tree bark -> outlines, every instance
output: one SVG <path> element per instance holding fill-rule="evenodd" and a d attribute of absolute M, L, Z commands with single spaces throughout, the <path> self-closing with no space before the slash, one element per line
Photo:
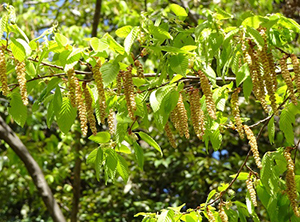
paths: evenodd
<path fill-rule="evenodd" d="M 46 181 L 42 171 L 37 163 L 31 155 L 26 147 L 14 132 L 5 122 L 0 115 L 0 139 L 3 139 L 14 151 L 24 163 L 29 173 L 32 178 L 34 183 L 48 210 L 54 222 L 66 222 L 61 210 L 53 195 L 51 190 Z"/>
<path fill-rule="evenodd" d="M 73 190 L 72 211 L 71 214 L 71 222 L 77 222 L 77 216 L 79 207 L 80 197 L 81 181 L 80 177 L 81 169 L 81 165 L 82 161 L 80 157 L 81 144 L 80 141 L 80 135 L 77 135 L 77 139 L 78 138 L 75 145 L 75 162 L 74 171 Z"/>
<path fill-rule="evenodd" d="M 96 0 L 96 4 L 94 16 L 93 20 L 92 29 L 92 37 L 97 37 L 97 29 L 99 24 L 101 9 L 102 4 L 102 0 Z"/>

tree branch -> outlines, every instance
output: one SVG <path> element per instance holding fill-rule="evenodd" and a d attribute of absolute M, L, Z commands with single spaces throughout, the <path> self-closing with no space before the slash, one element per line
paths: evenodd
<path fill-rule="evenodd" d="M 97 37 L 97 31 L 100 19 L 101 8 L 102 4 L 102 0 L 96 0 L 96 4 L 94 16 L 93 20 L 92 29 L 92 37 Z"/>
<path fill-rule="evenodd" d="M 46 181 L 43 173 L 41 169 L 37 163 L 31 155 L 26 147 L 14 132 L 5 122 L 0 115 L 0 139 L 2 139 L 10 146 L 23 162 L 33 180 L 33 181 L 49 212 L 54 222 L 66 222 L 61 210 L 53 195 L 51 190 Z"/>
<path fill-rule="evenodd" d="M 81 163 L 82 161 L 80 157 L 81 144 L 80 141 L 81 136 L 79 132 L 77 132 L 76 135 L 77 140 L 75 144 L 75 165 L 73 173 L 74 173 L 73 188 L 73 196 L 72 205 L 71 218 L 71 222 L 77 222 L 77 216 L 79 208 L 80 197 L 81 183 L 80 175 L 81 171 Z"/>

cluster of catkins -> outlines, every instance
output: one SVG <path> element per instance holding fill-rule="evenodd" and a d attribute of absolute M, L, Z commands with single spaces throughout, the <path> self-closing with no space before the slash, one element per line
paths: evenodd
<path fill-rule="evenodd" d="M 199 89 L 191 87 L 188 93 L 189 97 L 189 101 L 191 113 L 191 118 L 193 127 L 196 134 L 199 139 L 202 139 L 205 129 L 205 116 L 203 111 L 201 108 Z M 174 127 L 181 137 L 185 136 L 187 139 L 190 137 L 188 125 L 188 121 L 187 112 L 185 108 L 184 102 L 184 98 L 182 94 L 183 93 L 179 93 L 178 101 L 176 106 L 173 110 L 170 115 L 170 119 L 174 126 Z M 209 115 L 212 119 L 216 119 L 216 109 L 214 101 L 212 95 L 211 86 L 207 77 L 202 71 L 198 71 L 197 75 L 199 76 L 201 88 L 204 95 L 205 96 L 206 108 Z M 168 121 L 165 126 L 165 130 L 168 138 L 172 147 L 177 147 L 169 125 Z"/>
<path fill-rule="evenodd" d="M 268 114 L 270 111 L 266 101 L 266 97 L 268 94 L 271 105 L 272 110 L 275 115 L 278 115 L 278 107 L 276 101 L 275 93 L 277 89 L 277 81 L 275 69 L 275 65 L 271 48 L 267 45 L 267 36 L 265 30 L 261 28 L 259 31 L 264 41 L 264 45 L 260 48 L 252 41 L 248 39 L 247 43 L 242 39 L 242 49 L 244 56 L 245 61 L 248 65 L 250 70 L 250 74 L 253 85 L 253 92 L 256 98 L 256 99 L 260 101 L 263 108 Z M 298 92 L 300 92 L 300 71 L 298 58 L 293 54 L 289 55 L 283 55 L 279 62 L 283 79 L 287 86 L 290 94 L 290 98 L 292 102 L 296 105 L 297 101 L 294 91 L 293 81 L 290 73 L 288 69 L 287 62 L 288 57 L 290 57 L 293 65 L 295 76 L 295 81 L 297 88 Z"/>
<path fill-rule="evenodd" d="M 80 125 L 83 136 L 86 136 L 88 128 L 86 123 L 89 123 L 90 128 L 94 136 L 97 134 L 96 120 L 95 119 L 93 105 L 93 99 L 91 95 L 90 90 L 86 82 L 83 82 L 81 86 L 79 79 L 75 76 L 75 72 L 74 68 L 67 70 L 69 97 L 70 101 L 73 107 L 77 107 L 80 123 Z M 100 59 L 97 59 L 96 64 L 92 69 L 94 79 L 96 84 L 98 95 L 98 99 L 100 115 L 100 120 L 103 125 L 105 123 L 106 113 L 106 102 L 105 91 L 103 81 L 102 74 L 100 70 L 101 66 L 101 62 Z M 107 119 L 109 130 L 112 136 L 114 133 L 114 110 L 110 109 Z"/>
<path fill-rule="evenodd" d="M 133 66 L 129 65 L 125 71 L 124 70 L 120 70 L 116 78 L 117 88 L 117 94 L 121 96 L 122 90 L 123 89 L 124 89 L 124 93 L 129 117 L 133 120 L 135 120 L 134 112 L 136 111 L 137 107 L 135 99 L 134 87 L 133 80 L 133 76 L 132 72 Z M 144 72 L 142 63 L 138 60 L 134 60 L 134 65 L 136 66 L 137 72 L 137 77 L 140 78 L 145 78 L 144 76 Z M 123 86 L 122 84 L 123 81 Z"/>

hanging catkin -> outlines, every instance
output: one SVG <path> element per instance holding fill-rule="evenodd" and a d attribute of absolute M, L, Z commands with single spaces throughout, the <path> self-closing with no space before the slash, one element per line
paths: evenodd
<path fill-rule="evenodd" d="M 75 89 L 76 88 L 75 81 L 75 72 L 74 68 L 67 70 L 68 83 L 69 93 L 68 91 L 70 101 L 73 107 L 76 107 Z"/>
<path fill-rule="evenodd" d="M 177 147 L 175 140 L 170 127 L 170 123 L 168 122 L 167 122 L 164 128 L 167 135 L 167 137 L 172 147 L 175 148 Z"/>
<path fill-rule="evenodd" d="M 298 59 L 296 55 L 295 54 L 291 54 L 291 60 L 292 62 L 295 75 L 295 80 L 297 88 L 297 91 L 299 95 L 300 93 L 300 67 Z"/>
<path fill-rule="evenodd" d="M 25 63 L 24 61 L 22 62 L 17 61 L 16 68 L 15 68 L 17 76 L 17 79 L 19 84 L 22 100 L 23 103 L 26 107 L 28 104 L 28 99 L 26 85 L 26 77 L 25 79 L 26 74 L 25 71 L 26 71 L 25 67 Z"/>
<path fill-rule="evenodd" d="M 87 114 L 86 107 L 84 103 L 83 97 L 83 93 L 81 87 L 79 83 L 79 81 L 76 76 L 74 79 L 75 85 L 75 91 L 76 105 L 78 110 L 80 122 L 80 126 L 82 133 L 83 136 L 85 137 L 87 133 L 88 128 L 87 125 Z"/>
<path fill-rule="evenodd" d="M 86 83 L 83 83 L 82 86 L 83 86 L 85 101 L 86 108 L 88 121 L 90 126 L 91 132 L 92 130 L 93 135 L 96 135 L 97 133 L 96 122 L 94 114 L 93 106 L 92 105 L 93 103 L 91 95 L 89 91 L 88 87 L 86 87 Z"/>
<path fill-rule="evenodd" d="M 187 139 L 189 138 L 188 120 L 187 116 L 187 112 L 184 105 L 183 98 L 182 94 L 180 92 L 179 97 L 177 104 L 178 115 L 180 122 L 180 127 L 181 127 L 184 134 Z"/>
<path fill-rule="evenodd" d="M 286 192 L 291 203 L 292 208 L 294 212 L 297 217 L 300 217 L 300 214 L 297 201 L 297 192 L 296 188 L 295 175 L 294 170 L 295 172 L 295 166 L 293 161 L 291 157 L 291 153 L 292 147 L 286 147 L 286 148 L 284 151 L 284 156 L 287 162 L 287 163 L 286 184 L 287 188 Z"/>
<path fill-rule="evenodd" d="M 7 74 L 6 63 L 4 51 L 3 51 L 1 47 L 0 50 L 0 81 L 2 85 L 1 90 L 2 88 L 2 93 L 5 97 L 8 94 L 9 90 L 7 80 Z"/>
<path fill-rule="evenodd" d="M 297 105 L 297 99 L 294 93 L 294 88 L 290 73 L 287 66 L 287 55 L 284 55 L 280 60 L 281 73 L 284 80 L 287 86 L 288 90 L 290 93 L 290 98 L 294 105 Z"/>
<path fill-rule="evenodd" d="M 132 65 L 128 66 L 126 71 L 124 72 L 123 76 L 124 88 L 125 100 L 126 100 L 129 117 L 134 120 L 134 113 L 136 109 L 136 104 L 135 100 L 134 87 L 132 77 Z"/>
<path fill-rule="evenodd" d="M 99 104 L 100 114 L 101 123 L 103 124 L 105 123 L 106 111 L 105 113 L 106 107 L 106 100 L 104 86 L 103 81 L 102 74 L 100 70 L 101 66 L 101 60 L 98 58 L 96 62 L 96 65 L 92 68 L 93 76 L 95 80 L 98 92 L 98 100 Z"/>
<path fill-rule="evenodd" d="M 198 74 L 200 78 L 201 90 L 202 88 L 203 94 L 205 95 L 206 107 L 209 115 L 213 120 L 217 119 L 216 114 L 216 109 L 215 104 L 213 100 L 211 88 L 209 81 L 205 74 L 200 70 L 199 69 Z"/>
<path fill-rule="evenodd" d="M 251 178 L 251 174 L 250 172 L 246 181 L 246 186 L 249 192 L 250 196 L 250 198 L 254 206 L 257 206 L 256 194 L 255 190 L 253 186 L 253 183 Z"/>
<path fill-rule="evenodd" d="M 205 130 L 204 125 L 204 114 L 201 108 L 200 100 L 199 89 L 192 88 L 189 93 L 190 107 L 191 113 L 191 117 L 194 130 L 198 138 L 201 140 Z"/>
<path fill-rule="evenodd" d="M 247 136 L 248 141 L 249 139 L 249 144 L 251 148 L 251 150 L 253 154 L 257 167 L 261 169 L 262 167 L 262 166 L 257 145 L 256 139 L 252 131 L 249 126 L 245 125 L 244 124 L 244 129 Z"/>
<path fill-rule="evenodd" d="M 238 95 L 240 91 L 240 88 L 237 88 L 232 95 L 231 98 L 232 115 L 234 116 L 235 122 L 235 123 L 237 126 L 236 128 L 238 132 L 241 139 L 244 139 L 244 131 L 241 118 L 240 116 L 240 112 L 238 102 Z"/>

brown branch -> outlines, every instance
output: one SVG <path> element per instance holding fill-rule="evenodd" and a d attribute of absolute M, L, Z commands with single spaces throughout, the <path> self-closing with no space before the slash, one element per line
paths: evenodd
<path fill-rule="evenodd" d="M 43 201 L 47 208 L 54 222 L 66 222 L 61 210 L 53 195 L 51 190 L 46 181 L 43 173 L 37 162 L 35 160 L 31 155 L 26 147 L 15 133 L 6 123 L 0 115 L 0 139 L 4 140 L 13 150 L 19 157 L 22 160 L 38 191 L 40 196 L 42 197 Z"/>
<path fill-rule="evenodd" d="M 94 15 L 92 27 L 92 32 L 91 36 L 93 37 L 97 37 L 97 31 L 100 19 L 101 9 L 102 4 L 102 0 L 96 0 L 95 12 Z"/>
<path fill-rule="evenodd" d="M 73 192 L 72 208 L 71 215 L 71 222 L 77 222 L 77 217 L 79 209 L 80 196 L 81 184 L 80 173 L 81 175 L 81 165 L 82 161 L 80 155 L 81 145 L 80 140 L 81 136 L 79 132 L 77 132 L 76 135 L 77 139 L 75 143 L 75 164 L 74 169 Z"/>

